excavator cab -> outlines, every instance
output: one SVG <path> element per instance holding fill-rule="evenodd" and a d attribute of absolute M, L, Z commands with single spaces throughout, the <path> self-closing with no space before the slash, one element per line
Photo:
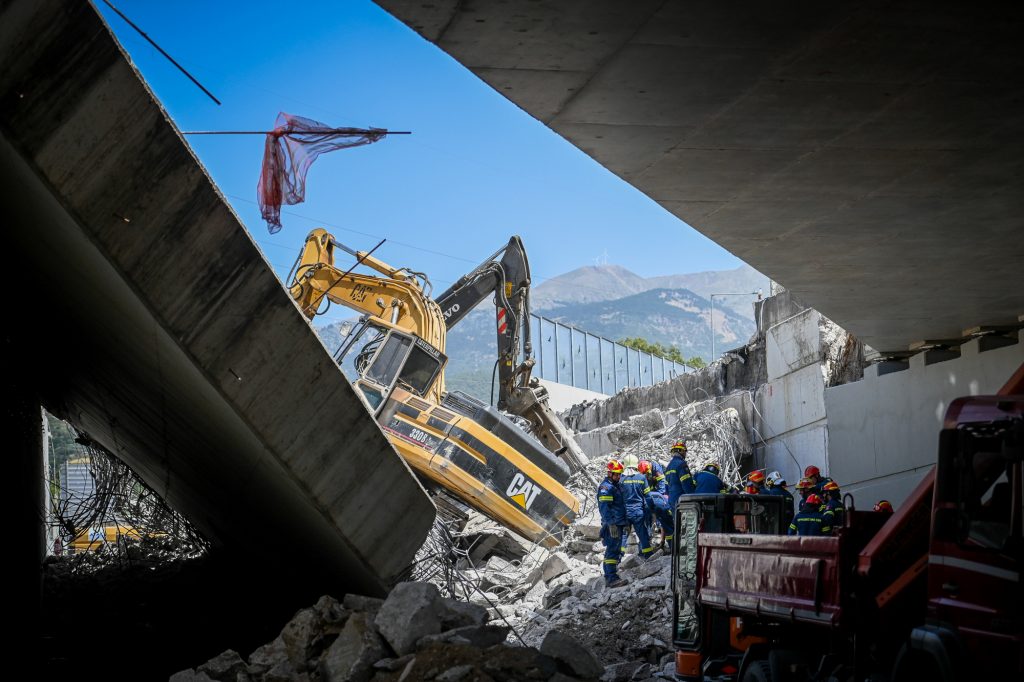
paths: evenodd
<path fill-rule="evenodd" d="M 334 359 L 357 388 L 372 412 L 376 414 L 397 384 L 419 397 L 425 396 L 440 374 L 448 358 L 436 348 L 422 339 L 398 328 L 389 326 L 374 318 L 365 315 L 343 344 Z"/>

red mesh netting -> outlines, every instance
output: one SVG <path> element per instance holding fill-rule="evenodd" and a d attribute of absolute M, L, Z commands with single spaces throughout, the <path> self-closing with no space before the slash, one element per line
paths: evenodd
<path fill-rule="evenodd" d="M 275 233 L 281 229 L 280 210 L 282 204 L 294 205 L 304 201 L 306 175 L 310 167 L 321 153 L 373 143 L 384 137 L 387 131 L 379 129 L 333 128 L 313 120 L 280 112 L 274 130 L 266 136 L 264 157 L 258 187 L 258 200 L 262 216 L 267 223 L 270 233 Z"/>

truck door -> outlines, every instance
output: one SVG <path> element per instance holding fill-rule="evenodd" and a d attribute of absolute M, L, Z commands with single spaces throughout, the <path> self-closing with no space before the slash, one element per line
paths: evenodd
<path fill-rule="evenodd" d="M 933 624 L 954 629 L 968 659 L 982 670 L 989 668 L 1024 672 L 1024 621 L 1020 612 L 1024 599 L 1021 576 L 1024 540 L 1022 536 L 1024 476 L 1024 421 L 1020 418 L 961 425 L 943 432 L 940 447 L 934 528 L 928 568 L 929 620 Z"/>

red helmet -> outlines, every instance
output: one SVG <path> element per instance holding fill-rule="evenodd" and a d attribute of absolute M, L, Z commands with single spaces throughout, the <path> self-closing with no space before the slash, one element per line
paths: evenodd
<path fill-rule="evenodd" d="M 614 459 L 609 461 L 607 468 L 609 474 L 619 473 L 618 474 L 623 473 L 624 469 L 623 464 L 619 461 Z"/>
<path fill-rule="evenodd" d="M 687 450 L 687 445 L 685 440 L 680 439 L 680 440 L 675 441 L 675 443 L 671 446 L 670 451 L 681 450 L 684 454 Z"/>
<path fill-rule="evenodd" d="M 637 471 L 642 474 L 646 474 L 650 472 L 652 468 L 651 463 L 647 460 L 640 460 L 637 466 Z"/>
<path fill-rule="evenodd" d="M 890 502 L 886 500 L 880 500 L 873 506 L 873 511 L 878 511 L 888 513 L 893 513 L 894 511 L 892 506 Z"/>
<path fill-rule="evenodd" d="M 748 480 L 754 483 L 762 484 L 765 480 L 765 476 L 764 471 L 760 470 L 755 470 L 748 475 Z"/>
<path fill-rule="evenodd" d="M 759 488 L 755 485 L 749 484 L 744 487 L 743 493 L 753 495 L 759 494 Z"/>
<path fill-rule="evenodd" d="M 806 499 L 806 503 L 809 505 L 822 505 L 822 500 L 819 495 L 815 494 L 816 493 L 811 493 Z"/>
<path fill-rule="evenodd" d="M 818 467 L 812 465 L 807 467 L 804 471 L 804 477 L 820 476 L 820 471 Z"/>
<path fill-rule="evenodd" d="M 822 491 L 829 492 L 836 492 L 840 491 L 840 486 L 834 481 L 830 481 L 822 487 Z"/>
<path fill-rule="evenodd" d="M 798 483 L 796 487 L 799 490 L 813 488 L 814 484 L 810 480 L 810 479 L 804 476 Z"/>

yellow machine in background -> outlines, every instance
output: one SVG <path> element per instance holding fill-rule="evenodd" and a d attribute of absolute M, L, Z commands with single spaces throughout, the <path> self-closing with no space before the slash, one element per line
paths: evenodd
<path fill-rule="evenodd" d="M 562 532 L 578 513 L 578 501 L 563 487 L 572 467 L 577 469 L 585 459 L 547 404 L 546 392 L 529 376 L 534 361 L 529 357 L 528 306 L 529 270 L 519 237 L 439 297 L 440 303 L 429 296 L 429 282 L 425 275 L 389 265 L 368 254 L 347 249 L 322 228 L 310 232 L 295 268 L 291 293 L 309 319 L 313 317 L 326 299 L 364 313 L 359 324 L 347 337 L 335 357 L 401 456 L 429 484 L 436 484 L 471 506 L 527 538 L 551 546 L 559 544 Z M 444 391 L 445 346 L 447 330 L 487 296 L 496 298 L 499 357 L 499 406 L 531 422 L 529 435 L 495 407 L 460 392 Z M 357 259 L 347 271 L 337 267 L 335 258 L 337 248 Z M 351 272 L 358 264 L 373 269 L 378 275 Z"/>

